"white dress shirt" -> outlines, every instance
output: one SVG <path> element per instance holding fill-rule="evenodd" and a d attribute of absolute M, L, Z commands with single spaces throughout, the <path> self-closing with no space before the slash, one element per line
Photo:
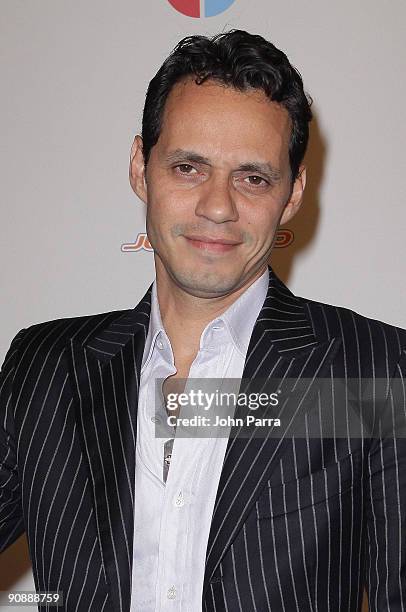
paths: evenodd
<path fill-rule="evenodd" d="M 166 439 L 155 437 L 155 423 L 160 417 L 156 410 L 155 393 L 155 378 L 165 379 L 176 372 L 172 347 L 161 320 L 155 280 L 152 290 L 150 323 L 142 361 L 137 422 L 133 559 L 131 612 L 201 612 L 206 552 L 214 505 L 228 441 L 228 437 L 176 437 L 175 429 Z M 199 350 L 190 368 L 189 378 L 241 378 L 251 334 L 268 290 L 268 269 L 222 314 L 209 323 L 201 334 Z M 174 438 L 170 467 L 165 484 L 163 473 L 164 446 L 170 437 Z"/>

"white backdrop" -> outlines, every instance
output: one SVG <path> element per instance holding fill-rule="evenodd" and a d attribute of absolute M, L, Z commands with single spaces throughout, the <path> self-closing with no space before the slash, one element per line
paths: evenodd
<path fill-rule="evenodd" d="M 177 41 L 189 33 L 213 34 L 235 26 L 264 35 L 285 51 L 303 76 L 305 88 L 314 98 L 310 148 L 307 156 L 309 177 L 305 203 L 295 220 L 286 227 L 295 234 L 291 245 L 276 250 L 271 263 L 294 292 L 321 301 L 346 306 L 366 315 L 406 328 L 406 287 L 404 281 L 406 211 L 405 207 L 406 177 L 405 167 L 406 125 L 404 114 L 406 60 L 404 31 L 406 4 L 399 0 L 384 5 L 380 0 L 300 3 L 289 0 L 236 0 L 225 12 L 210 18 L 190 18 L 175 10 L 167 0 L 119 0 L 89 0 L 73 3 L 67 0 L 2 0 L 0 7 L 0 62 L 2 94 L 0 98 L 0 160 L 2 193 L 1 266 L 2 322 L 0 332 L 0 357 L 2 362 L 10 341 L 20 328 L 45 320 L 133 307 L 154 279 L 153 254 L 145 250 L 123 250 L 122 245 L 134 243 L 145 230 L 144 209 L 127 184 L 129 151 L 134 134 L 139 130 L 146 84 Z M 34 588 L 23 538 L 0 557 L 0 590 Z"/>

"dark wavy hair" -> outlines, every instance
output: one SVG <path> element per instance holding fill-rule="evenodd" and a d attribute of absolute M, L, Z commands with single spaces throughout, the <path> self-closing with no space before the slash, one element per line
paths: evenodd
<path fill-rule="evenodd" d="M 309 123 L 312 117 L 310 106 L 312 102 L 311 98 L 305 94 L 301 75 L 290 63 L 286 55 L 271 43 L 259 35 L 254 35 L 242 30 L 233 29 L 210 38 L 198 35 L 185 37 L 176 46 L 150 82 L 147 90 L 142 122 L 143 154 L 147 165 L 152 147 L 157 143 L 162 127 L 162 119 L 166 100 L 173 86 L 179 81 L 192 76 L 198 85 L 210 78 L 241 91 L 256 89 L 262 90 L 269 99 L 278 103 L 285 107 L 291 118 L 292 128 L 289 146 L 289 154 L 292 182 L 296 177 L 307 146 L 309 134 Z"/>

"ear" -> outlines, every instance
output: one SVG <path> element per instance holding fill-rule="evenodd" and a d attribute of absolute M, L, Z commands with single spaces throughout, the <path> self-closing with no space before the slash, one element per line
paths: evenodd
<path fill-rule="evenodd" d="M 136 195 L 145 203 L 147 203 L 147 188 L 145 172 L 146 172 L 143 155 L 143 142 L 140 135 L 136 135 L 133 142 L 130 155 L 129 178 L 131 186 Z"/>
<path fill-rule="evenodd" d="M 281 225 L 289 221 L 298 211 L 302 203 L 303 199 L 304 191 L 306 183 L 306 169 L 304 165 L 301 165 L 297 176 L 294 182 L 290 198 L 285 206 L 283 213 L 280 220 L 280 225 Z"/>

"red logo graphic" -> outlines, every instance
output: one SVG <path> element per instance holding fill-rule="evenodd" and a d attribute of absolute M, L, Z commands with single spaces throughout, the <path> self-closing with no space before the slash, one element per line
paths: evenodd
<path fill-rule="evenodd" d="M 276 234 L 276 238 L 275 240 L 274 247 L 279 248 L 283 248 L 288 246 L 292 243 L 294 239 L 294 235 L 293 231 L 286 229 L 282 229 L 284 230 L 278 230 Z"/>
<path fill-rule="evenodd" d="M 152 247 L 147 237 L 147 233 L 139 233 L 134 243 L 125 243 L 121 245 L 121 252 L 136 252 L 142 250 L 153 251 Z"/>
<path fill-rule="evenodd" d="M 210 17 L 217 15 L 223 12 L 231 6 L 235 0 L 169 0 L 169 2 L 176 10 L 184 15 L 195 18 Z"/>

